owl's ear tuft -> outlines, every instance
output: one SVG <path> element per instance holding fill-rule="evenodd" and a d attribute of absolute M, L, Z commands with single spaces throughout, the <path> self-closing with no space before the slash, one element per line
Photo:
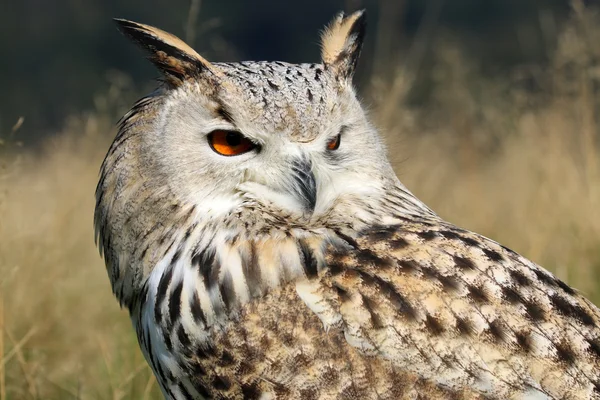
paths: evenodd
<path fill-rule="evenodd" d="M 151 26 L 123 19 L 114 19 L 120 31 L 136 43 L 148 53 L 150 61 L 164 74 L 167 82 L 175 86 L 179 85 L 188 79 L 197 77 L 204 72 L 210 72 L 213 74 L 218 74 L 217 68 L 215 67 L 179 38 L 171 34 Z"/>
<path fill-rule="evenodd" d="M 344 79 L 351 79 L 357 64 L 365 34 L 366 26 L 366 14 L 365 10 L 361 10 L 347 16 L 342 12 L 335 17 L 335 18 L 324 31 L 321 39 L 322 57 L 322 61 L 324 65 L 332 70 L 337 77 Z"/>

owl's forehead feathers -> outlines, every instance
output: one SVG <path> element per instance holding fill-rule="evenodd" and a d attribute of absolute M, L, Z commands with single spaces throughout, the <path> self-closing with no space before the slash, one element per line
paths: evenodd
<path fill-rule="evenodd" d="M 359 11 L 349 15 L 340 12 L 323 33 L 321 64 L 290 64 L 278 62 L 211 63 L 177 37 L 152 26 L 125 20 L 116 20 L 120 30 L 148 53 L 150 61 L 163 73 L 165 83 L 169 89 L 199 88 L 202 96 L 208 96 L 217 106 L 214 111 L 242 130 L 246 127 L 252 130 L 258 127 L 264 131 L 287 134 L 294 141 L 306 142 L 311 141 L 322 132 L 324 121 L 335 121 L 335 117 L 345 113 L 344 94 L 353 93 L 351 82 L 361 48 L 365 30 L 365 11 Z M 170 93 L 182 92 L 175 90 Z"/>
<path fill-rule="evenodd" d="M 292 141 L 306 142 L 313 140 L 320 132 L 324 118 L 330 118 L 339 104 L 339 84 L 323 64 L 292 64 L 281 62 L 243 62 L 239 63 L 217 63 L 213 64 L 223 73 L 220 79 L 222 88 L 217 95 L 226 115 L 236 125 L 257 125 L 267 131 L 287 134 Z"/>

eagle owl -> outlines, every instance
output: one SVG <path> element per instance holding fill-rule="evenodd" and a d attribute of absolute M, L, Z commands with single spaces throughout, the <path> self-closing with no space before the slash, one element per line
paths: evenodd
<path fill-rule="evenodd" d="M 548 271 L 494 241 L 445 222 L 403 186 L 393 172 L 380 139 L 361 106 L 351 82 L 365 32 L 365 13 L 339 14 L 322 34 L 322 61 L 317 64 L 291 64 L 283 62 L 210 63 L 177 37 L 150 26 L 118 19 L 119 29 L 145 49 L 164 77 L 158 90 L 139 101 L 125 117 L 103 163 L 96 192 L 95 231 L 116 298 L 129 310 L 141 347 L 166 399 L 451 399 L 600 399 L 600 310 Z"/>

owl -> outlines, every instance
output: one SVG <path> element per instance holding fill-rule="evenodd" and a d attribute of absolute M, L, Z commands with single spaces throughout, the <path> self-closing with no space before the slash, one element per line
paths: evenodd
<path fill-rule="evenodd" d="M 158 90 L 137 102 L 121 120 L 118 133 L 103 162 L 96 192 L 95 233 L 116 298 L 130 313 L 139 343 L 166 399 L 600 399 L 600 311 L 591 302 L 543 268 L 494 241 L 443 220 L 401 184 L 387 159 L 385 147 L 357 98 L 352 79 L 365 33 L 365 14 L 361 11 L 349 15 L 339 14 L 323 32 L 321 63 L 294 64 L 275 62 L 210 63 L 178 38 L 157 28 L 125 20 L 117 20 L 120 30 L 143 48 L 164 77 Z"/>

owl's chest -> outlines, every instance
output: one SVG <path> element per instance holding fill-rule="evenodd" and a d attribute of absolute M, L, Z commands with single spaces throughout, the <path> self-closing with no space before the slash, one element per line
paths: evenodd
<path fill-rule="evenodd" d="M 198 325 L 194 329 L 189 325 L 191 314 L 182 313 L 182 322 L 154 324 L 156 299 L 151 296 L 142 308 L 136 326 L 141 347 L 158 380 L 167 399 L 194 399 L 207 398 L 230 399 L 367 399 L 397 399 L 419 393 L 428 393 L 430 399 L 445 398 L 451 393 L 419 378 L 414 374 L 395 368 L 389 360 L 369 355 L 365 350 L 349 344 L 343 325 L 326 325 L 307 305 L 298 293 L 297 285 L 292 283 L 270 291 L 232 312 L 228 320 L 207 329 Z"/>
<path fill-rule="evenodd" d="M 174 305 L 161 305 L 159 293 L 150 292 L 138 315 L 132 315 L 141 347 L 159 382 L 166 399 L 209 398 L 245 399 L 272 398 L 285 399 L 308 398 L 336 398 L 338 393 L 351 384 L 353 371 L 361 356 L 347 345 L 342 331 L 334 329 L 326 332 L 321 321 L 298 296 L 294 283 L 273 290 L 231 311 L 226 319 L 221 319 L 218 324 L 208 327 L 201 321 L 195 321 L 192 310 L 181 306 L 188 294 L 184 289 L 181 294 L 179 317 L 172 321 L 169 312 L 176 312 Z M 156 309 L 166 306 L 167 316 L 163 317 Z M 168 301 L 175 301 L 172 296 Z"/>

